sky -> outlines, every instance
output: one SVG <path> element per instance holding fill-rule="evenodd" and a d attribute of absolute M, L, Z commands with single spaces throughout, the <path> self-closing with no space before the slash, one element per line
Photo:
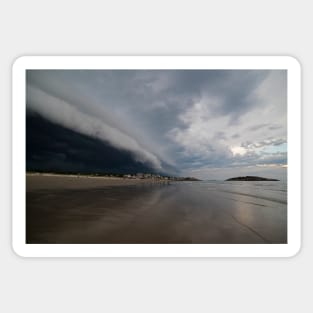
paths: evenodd
<path fill-rule="evenodd" d="M 28 110 L 36 113 L 48 121 L 75 134 L 79 134 L 95 140 L 100 145 L 110 146 L 117 151 L 128 153 L 136 164 L 141 164 L 155 171 L 183 176 L 191 176 L 203 179 L 226 179 L 234 176 L 253 175 L 285 179 L 287 172 L 287 72 L 283 70 L 27 70 L 27 94 L 26 105 Z M 104 165 L 108 159 L 108 153 L 99 158 Z M 68 157 L 67 151 L 63 151 L 64 158 Z M 93 149 L 98 145 L 93 141 Z M 94 162 L 89 158 L 85 162 Z M 36 146 L 44 144 L 43 140 Z M 81 147 L 80 154 L 84 154 Z"/>

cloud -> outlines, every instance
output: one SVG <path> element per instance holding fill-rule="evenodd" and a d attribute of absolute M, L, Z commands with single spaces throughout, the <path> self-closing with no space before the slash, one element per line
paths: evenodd
<path fill-rule="evenodd" d="M 252 90 L 244 92 L 244 103 L 242 108 L 235 98 L 234 106 L 237 110 L 229 109 L 229 104 L 225 105 L 229 100 L 229 95 L 225 98 L 221 91 L 210 96 L 206 93 L 199 101 L 194 103 L 178 115 L 182 125 L 173 129 L 168 134 L 171 139 L 183 149 L 182 158 L 201 157 L 203 164 L 208 167 L 241 165 L 242 166 L 255 165 L 268 159 L 274 162 L 287 163 L 287 154 L 281 154 L 278 158 L 274 151 L 271 155 L 262 148 L 279 146 L 286 143 L 286 80 L 285 73 L 278 73 L 267 72 L 267 76 L 260 82 L 258 76 L 256 80 L 260 85 L 250 83 Z M 273 83 L 275 92 L 271 94 Z M 250 98 L 251 104 L 246 100 Z M 225 88 L 225 93 L 229 92 Z"/>
<path fill-rule="evenodd" d="M 249 127 L 248 130 L 249 131 L 254 131 L 258 130 L 267 126 L 269 126 L 269 124 L 267 123 L 262 123 L 264 124 L 260 124 L 253 126 Z"/>
<path fill-rule="evenodd" d="M 49 119 L 71 129 L 108 142 L 118 148 L 130 151 L 142 162 L 148 162 L 158 169 L 165 163 L 180 170 L 183 175 L 193 170 L 208 168 L 232 168 L 236 166 L 246 167 L 269 163 L 287 164 L 286 146 L 287 138 L 287 73 L 283 70 L 117 70 L 56 70 L 33 70 L 27 72 L 27 106 L 40 113 Z"/>
<path fill-rule="evenodd" d="M 222 179 L 224 180 L 232 177 L 243 176 L 262 176 L 270 178 L 276 178 L 286 182 L 287 178 L 287 169 L 285 165 L 272 164 L 271 166 L 265 165 L 267 166 L 255 165 L 244 166 L 232 167 L 209 167 L 211 168 L 205 167 L 191 170 L 187 172 L 188 175 L 198 177 L 201 179 L 205 179 L 218 180 Z"/>
<path fill-rule="evenodd" d="M 161 172 L 154 169 L 146 163 L 136 162 L 132 153 L 125 150 L 114 148 L 112 145 L 90 136 L 87 136 L 47 120 L 40 115 L 28 109 L 26 119 L 26 140 L 27 144 L 26 151 L 26 165 L 28 171 L 76 172 L 85 173 L 97 172 L 98 173 L 120 173 Z"/>
<path fill-rule="evenodd" d="M 277 146 L 286 143 L 286 138 L 268 138 L 259 142 L 250 142 L 252 141 L 245 142 L 241 144 L 241 147 L 248 149 L 263 148 L 261 147 L 268 146 Z"/>
<path fill-rule="evenodd" d="M 144 162 L 142 163 L 148 162 L 156 168 L 160 169 L 162 168 L 160 160 L 154 155 L 140 146 L 138 142 L 126 134 L 115 128 L 108 125 L 101 120 L 80 111 L 70 103 L 56 97 L 52 96 L 35 87 L 29 86 L 27 88 L 27 99 L 28 107 L 39 113 L 43 116 L 54 122 L 83 134 L 108 142 L 117 148 L 124 149 L 132 152 L 135 154 L 137 161 Z"/>

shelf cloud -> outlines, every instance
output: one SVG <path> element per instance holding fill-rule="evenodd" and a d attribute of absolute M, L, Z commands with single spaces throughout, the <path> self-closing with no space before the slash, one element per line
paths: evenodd
<path fill-rule="evenodd" d="M 73 105 L 63 100 L 49 94 L 35 87 L 28 86 L 27 93 L 27 102 L 30 108 L 50 120 L 63 126 L 83 134 L 108 142 L 114 146 L 114 147 L 124 149 L 134 153 L 137 161 L 150 163 L 154 168 L 158 169 L 162 168 L 160 160 L 154 155 L 145 149 L 133 138 L 124 133 L 120 130 L 109 125 L 100 119 L 94 116 L 91 116 L 81 111 Z"/>

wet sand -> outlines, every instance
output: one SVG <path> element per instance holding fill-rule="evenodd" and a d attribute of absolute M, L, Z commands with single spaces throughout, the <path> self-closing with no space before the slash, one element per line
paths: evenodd
<path fill-rule="evenodd" d="M 27 192 L 34 191 L 42 189 L 47 190 L 60 190 L 89 189 L 110 186 L 125 186 L 149 183 L 153 182 L 153 180 L 145 179 L 127 179 L 115 177 L 102 177 L 70 175 L 48 174 L 27 174 L 26 177 L 27 188 Z"/>
<path fill-rule="evenodd" d="M 96 178 L 61 176 L 27 175 L 26 212 L 26 243 L 185 243 L 287 243 L 287 207 L 285 203 L 280 203 L 265 199 L 254 199 L 252 202 L 251 197 L 237 193 L 223 193 L 217 190 L 207 188 L 207 185 L 196 182 L 161 183 L 144 180 L 116 179 L 112 178 Z"/>

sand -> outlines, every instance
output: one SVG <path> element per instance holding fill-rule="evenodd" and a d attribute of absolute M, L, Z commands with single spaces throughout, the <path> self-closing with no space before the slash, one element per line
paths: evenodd
<path fill-rule="evenodd" d="M 214 190 L 208 190 L 207 186 L 198 182 L 157 183 L 152 181 L 110 178 L 97 178 L 45 175 L 27 175 L 26 212 L 26 243 L 148 243 L 152 244 L 185 243 L 286 243 L 287 239 L 286 208 L 285 204 L 276 203 L 274 208 L 272 201 L 261 199 L 247 200 L 245 195 L 223 194 Z"/>
<path fill-rule="evenodd" d="M 27 192 L 32 191 L 43 189 L 46 190 L 71 190 L 84 189 L 97 188 L 111 186 L 125 186 L 151 183 L 155 182 L 151 179 L 130 179 L 114 177 L 101 177 L 87 176 L 52 174 L 26 174 L 26 186 Z"/>

